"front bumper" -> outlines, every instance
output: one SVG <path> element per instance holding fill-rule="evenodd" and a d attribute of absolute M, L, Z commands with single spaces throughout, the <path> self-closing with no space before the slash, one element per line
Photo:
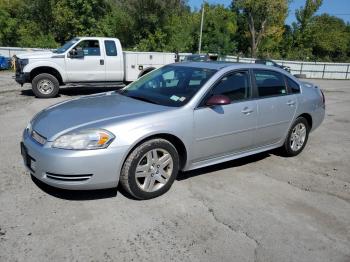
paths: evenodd
<path fill-rule="evenodd" d="M 26 129 L 23 134 L 22 150 L 25 164 L 30 173 L 42 182 L 52 186 L 64 189 L 83 190 L 87 190 L 107 188 L 117 187 L 120 173 L 124 158 L 127 153 L 128 147 L 117 147 L 94 150 L 85 150 L 81 151 L 75 150 L 68 150 L 52 148 L 49 141 L 45 145 L 41 145 L 31 138 Z"/>
<path fill-rule="evenodd" d="M 29 73 L 17 72 L 16 71 L 15 77 L 15 81 L 18 83 L 22 85 L 26 83 L 30 83 L 30 75 Z"/>

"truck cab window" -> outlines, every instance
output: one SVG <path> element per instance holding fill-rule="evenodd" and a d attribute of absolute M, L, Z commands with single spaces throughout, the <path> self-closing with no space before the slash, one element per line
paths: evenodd
<path fill-rule="evenodd" d="M 79 49 L 82 49 L 84 53 L 84 56 L 100 56 L 100 50 L 99 41 L 97 40 L 83 40 L 85 41 L 81 41 L 78 45 L 73 48 L 77 50 Z"/>
<path fill-rule="evenodd" d="M 104 41 L 105 45 L 106 55 L 109 56 L 117 56 L 117 50 L 116 46 L 115 41 L 111 40 L 106 40 Z"/>

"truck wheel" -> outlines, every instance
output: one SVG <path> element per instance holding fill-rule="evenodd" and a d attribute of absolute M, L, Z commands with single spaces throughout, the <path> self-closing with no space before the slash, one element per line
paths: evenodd
<path fill-rule="evenodd" d="M 59 89 L 59 83 L 57 79 L 53 75 L 45 73 L 42 73 L 33 78 L 32 83 L 32 89 L 36 97 L 41 98 L 51 98 L 55 97 L 58 93 Z"/>

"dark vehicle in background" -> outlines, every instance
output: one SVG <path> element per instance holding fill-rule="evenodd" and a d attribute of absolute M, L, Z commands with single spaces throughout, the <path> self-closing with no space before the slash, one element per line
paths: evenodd
<path fill-rule="evenodd" d="M 291 71 L 290 67 L 277 64 L 277 63 L 272 60 L 268 59 L 259 59 L 255 60 L 256 65 L 257 64 L 261 64 L 264 65 L 271 66 L 275 67 L 280 68 L 290 73 Z"/>
<path fill-rule="evenodd" d="M 218 55 L 216 54 L 193 54 L 185 57 L 183 61 L 190 62 L 200 62 L 217 61 L 218 59 Z"/>

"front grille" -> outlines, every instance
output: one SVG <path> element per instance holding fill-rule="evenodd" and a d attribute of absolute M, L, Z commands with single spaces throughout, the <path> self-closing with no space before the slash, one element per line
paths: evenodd
<path fill-rule="evenodd" d="M 42 145 L 45 144 L 47 139 L 46 138 L 35 131 L 33 130 L 31 133 L 31 137 L 37 142 Z"/>
<path fill-rule="evenodd" d="M 46 175 L 46 177 L 53 180 L 69 182 L 78 182 L 85 181 L 89 179 L 94 175 L 90 174 L 72 175 L 68 175 L 56 174 L 47 172 Z"/>
<path fill-rule="evenodd" d="M 22 72 L 21 63 L 20 65 L 19 58 L 15 56 L 15 63 L 16 73 L 18 73 L 18 74 Z"/>

